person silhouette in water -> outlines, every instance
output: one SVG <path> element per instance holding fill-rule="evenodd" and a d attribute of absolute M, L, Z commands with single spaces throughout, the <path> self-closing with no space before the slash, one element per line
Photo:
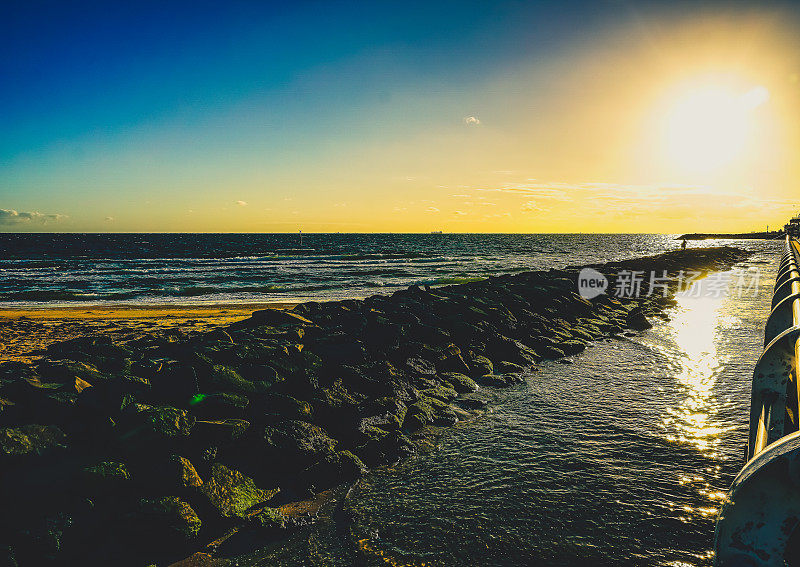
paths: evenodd
<path fill-rule="evenodd" d="M 681 246 L 681 250 L 685 250 L 687 246 L 687 242 L 685 238 L 684 240 L 683 238 Z"/>

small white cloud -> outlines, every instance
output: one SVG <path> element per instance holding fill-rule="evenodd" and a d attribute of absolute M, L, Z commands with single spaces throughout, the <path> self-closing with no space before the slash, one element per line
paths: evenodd
<path fill-rule="evenodd" d="M 471 196 L 467 194 L 452 194 L 451 197 L 458 198 L 470 198 Z"/>
<path fill-rule="evenodd" d="M 106 216 L 104 220 L 107 222 L 112 222 L 116 219 L 112 216 Z"/>
<path fill-rule="evenodd" d="M 344 202 L 340 202 L 342 203 L 337 203 L 333 204 L 333 207 L 339 208 L 346 207 L 348 203 Z"/>
<path fill-rule="evenodd" d="M 452 213 L 456 216 L 460 216 L 467 215 L 467 213 L 463 211 L 457 210 Z"/>
<path fill-rule="evenodd" d="M 239 206 L 247 206 L 248 204 L 248 203 L 242 200 L 237 200 L 236 203 Z"/>
<path fill-rule="evenodd" d="M 424 211 L 427 213 L 439 213 L 440 211 L 441 210 L 437 208 L 432 206 L 430 207 L 429 207 Z"/>
<path fill-rule="evenodd" d="M 471 115 L 469 116 L 465 116 L 463 119 L 464 124 L 468 126 L 475 126 L 480 125 L 481 121 L 476 117 Z"/>

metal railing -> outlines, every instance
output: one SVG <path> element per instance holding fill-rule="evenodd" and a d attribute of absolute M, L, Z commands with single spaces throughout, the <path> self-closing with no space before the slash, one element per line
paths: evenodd
<path fill-rule="evenodd" d="M 747 462 L 734 481 L 718 515 L 715 540 L 715 566 L 769 566 L 800 565 L 800 430 L 798 374 L 800 355 L 800 249 L 797 241 L 787 236 L 775 284 L 771 311 L 765 327 L 765 348 L 755 367 L 752 383 Z"/>

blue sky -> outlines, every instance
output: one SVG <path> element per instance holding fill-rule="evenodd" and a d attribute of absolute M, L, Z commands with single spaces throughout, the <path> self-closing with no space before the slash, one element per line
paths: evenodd
<path fill-rule="evenodd" d="M 588 83 L 604 72 L 597 62 L 585 62 L 592 53 L 642 50 L 650 35 L 675 26 L 689 9 L 706 18 L 718 11 L 740 14 L 739 4 L 609 2 L 313 2 L 303 3 L 217 2 L 53 3 L 36 1 L 8 6 L 0 22 L 0 127 L 0 210 L 60 216 L 41 225 L 7 214 L 3 230 L 233 230 L 281 230 L 282 224 L 302 222 L 321 230 L 351 223 L 354 230 L 379 230 L 381 225 L 351 205 L 356 200 L 375 206 L 407 192 L 417 205 L 460 176 L 469 177 L 473 154 L 489 156 L 508 138 L 523 136 L 532 153 L 542 153 L 541 143 L 518 131 L 519 118 L 537 112 L 551 115 L 559 100 L 578 96 L 579 83 L 560 94 L 548 91 L 583 64 Z M 550 175 L 552 183 L 631 181 L 581 173 L 573 180 L 537 167 L 534 156 L 519 181 Z M 506 182 L 480 177 L 491 168 L 522 170 L 526 161 L 517 155 L 505 167 L 501 158 L 488 160 L 461 185 Z M 408 230 L 421 229 L 425 223 L 409 212 Z M 395 178 L 413 179 L 412 187 L 396 188 Z M 403 222 L 392 217 L 385 225 L 402 231 Z M 549 161 L 566 160 L 568 147 Z M 420 149 L 441 147 L 441 155 Z"/>

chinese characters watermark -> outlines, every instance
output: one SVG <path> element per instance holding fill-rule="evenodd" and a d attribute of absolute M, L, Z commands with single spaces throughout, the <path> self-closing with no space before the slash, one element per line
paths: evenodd
<path fill-rule="evenodd" d="M 666 297 L 672 293 L 679 294 L 684 297 L 714 297 L 718 298 L 728 296 L 740 298 L 748 296 L 754 297 L 758 295 L 761 279 L 760 269 L 738 269 L 725 272 L 716 272 L 707 275 L 703 272 L 682 270 L 677 273 L 669 274 L 666 270 L 649 272 L 634 270 L 621 270 L 613 278 L 613 282 L 609 282 L 609 278 L 593 268 L 583 268 L 578 276 L 578 292 L 584 299 L 591 299 L 607 292 L 617 298 L 635 298 L 655 296 Z"/>

